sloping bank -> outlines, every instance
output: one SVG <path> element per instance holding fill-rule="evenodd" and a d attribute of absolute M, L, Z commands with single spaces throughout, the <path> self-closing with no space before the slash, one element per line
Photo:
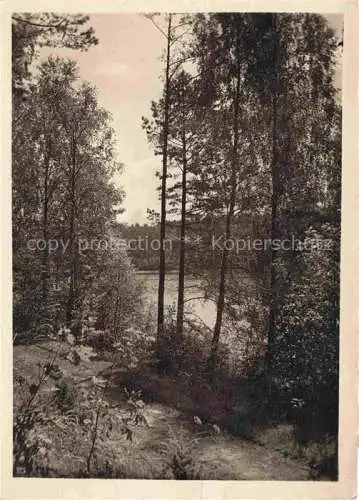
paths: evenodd
<path fill-rule="evenodd" d="M 93 443 L 96 400 L 94 394 L 104 394 L 104 390 L 94 388 L 100 372 L 110 372 L 111 363 L 86 355 L 80 360 L 73 356 L 73 347 L 57 342 L 45 342 L 36 345 L 14 346 L 14 398 L 15 418 L 19 413 L 24 402 L 36 385 L 40 368 L 51 362 L 54 352 L 58 350 L 52 373 L 38 392 L 37 402 L 32 411 L 40 413 L 42 418 L 38 419 L 31 430 L 32 443 L 39 441 L 33 449 L 35 459 L 31 469 L 26 471 L 19 468 L 16 475 L 50 476 L 57 477 L 113 477 L 193 479 L 308 480 L 309 469 L 302 463 L 284 456 L 281 452 L 251 441 L 232 437 L 222 430 L 202 422 L 191 414 L 155 401 L 143 402 L 139 394 L 118 384 L 118 377 L 110 377 L 111 381 L 107 386 L 106 406 L 97 430 L 96 443 Z M 66 386 L 67 396 L 59 399 L 59 393 Z"/>

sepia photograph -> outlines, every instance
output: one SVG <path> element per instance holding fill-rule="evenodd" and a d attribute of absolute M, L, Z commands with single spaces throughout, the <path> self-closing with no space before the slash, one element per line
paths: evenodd
<path fill-rule="evenodd" d="M 11 75 L 12 349 L 13 393 L 12 476 L 16 478 L 338 482 L 340 291 L 342 196 L 342 108 L 344 37 L 344 14 L 315 12 L 62 12 L 11 12 Z"/>

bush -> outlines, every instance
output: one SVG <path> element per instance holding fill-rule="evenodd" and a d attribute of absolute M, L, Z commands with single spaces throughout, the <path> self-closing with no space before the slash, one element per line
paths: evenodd
<path fill-rule="evenodd" d="M 55 362 L 55 358 L 51 361 L 39 366 L 39 378 L 26 380 L 20 375 L 14 377 L 16 396 L 13 430 L 14 439 L 13 458 L 13 470 L 15 476 L 66 477 L 75 477 L 80 474 L 84 477 L 124 477 L 119 460 L 121 448 L 131 444 L 136 427 L 147 424 L 144 415 L 145 406 L 138 393 L 126 392 L 126 409 L 121 411 L 115 406 L 111 407 L 104 396 L 107 385 L 106 381 L 95 377 L 77 387 L 71 378 L 65 377 Z M 109 469 L 109 463 L 119 465 Z"/>
<path fill-rule="evenodd" d="M 302 250 L 292 257 L 290 278 L 286 286 L 286 292 L 282 300 L 277 326 L 277 336 L 274 372 L 278 380 L 278 388 L 289 402 L 293 397 L 303 400 L 304 406 L 294 419 L 305 440 L 321 439 L 323 435 L 330 431 L 333 435 L 337 433 L 338 395 L 338 373 L 339 361 L 338 357 L 339 339 L 339 271 L 338 252 L 339 238 L 337 230 L 329 224 L 323 224 L 318 228 L 310 228 L 304 233 L 305 239 L 311 242 L 318 241 L 317 247 L 310 246 L 310 251 Z M 311 430 L 311 436 L 304 436 L 306 430 Z M 330 249 L 325 246 L 326 240 L 331 242 Z"/>
<path fill-rule="evenodd" d="M 194 446 L 197 442 L 194 440 L 187 439 L 180 433 L 171 432 L 171 436 L 168 442 L 165 443 L 162 447 L 162 454 L 164 455 L 165 463 L 164 469 L 161 476 L 167 477 L 169 475 L 171 479 L 184 480 L 197 480 L 201 479 L 201 472 L 200 467 L 196 465 L 193 453 Z"/>

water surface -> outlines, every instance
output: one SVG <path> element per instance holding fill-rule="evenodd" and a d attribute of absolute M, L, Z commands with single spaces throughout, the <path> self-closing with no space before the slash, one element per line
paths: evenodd
<path fill-rule="evenodd" d="M 200 281 L 192 276 L 186 276 L 185 281 L 185 313 L 192 318 L 200 320 L 205 323 L 208 327 L 213 328 L 216 316 L 216 304 L 212 301 L 201 298 L 204 294 Z M 156 308 L 158 289 L 158 283 L 159 277 L 158 272 L 144 272 L 138 271 L 136 275 L 137 280 L 142 283 L 144 288 L 145 298 Z M 165 307 L 172 307 L 176 308 L 178 289 L 178 273 L 169 273 L 166 275 L 165 288 Z"/>

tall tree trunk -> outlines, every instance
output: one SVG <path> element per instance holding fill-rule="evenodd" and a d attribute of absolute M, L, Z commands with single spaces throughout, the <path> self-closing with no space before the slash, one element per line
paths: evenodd
<path fill-rule="evenodd" d="M 71 157 L 70 190 L 70 200 L 71 206 L 69 230 L 70 252 L 71 252 L 70 259 L 70 283 L 67 306 L 67 313 L 66 317 L 67 327 L 70 328 L 72 321 L 76 295 L 77 275 L 77 254 L 75 246 L 75 228 L 76 206 L 76 142 L 74 136 L 72 136 L 71 143 Z"/>
<path fill-rule="evenodd" d="M 186 177 L 187 175 L 187 153 L 185 129 L 183 126 L 182 133 L 182 189 L 181 212 L 180 244 L 179 268 L 178 291 L 177 316 L 176 335 L 178 340 L 182 337 L 183 333 L 184 305 L 184 292 L 185 270 L 185 247 L 186 225 L 186 211 L 187 181 Z"/>
<path fill-rule="evenodd" d="M 168 22 L 167 39 L 167 44 L 165 84 L 165 100 L 164 113 L 163 136 L 162 167 L 161 201 L 160 235 L 160 251 L 159 274 L 158 297 L 157 333 L 157 341 L 159 344 L 163 336 L 164 326 L 164 302 L 165 280 L 165 252 L 164 248 L 165 236 L 166 214 L 166 192 L 167 170 L 168 148 L 169 120 L 169 97 L 170 87 L 169 83 L 171 36 L 171 29 L 172 17 L 170 13 Z"/>
<path fill-rule="evenodd" d="M 213 336 L 211 346 L 211 353 L 208 362 L 208 370 L 209 374 L 213 374 L 216 365 L 219 342 L 222 324 L 224 308 L 226 287 L 226 282 L 228 267 L 229 250 L 227 246 L 227 242 L 229 243 L 231 236 L 231 229 L 236 199 L 237 187 L 238 150 L 239 128 L 239 109 L 240 87 L 240 67 L 238 49 L 237 52 L 237 64 L 236 87 L 233 102 L 233 145 L 231 163 L 231 187 L 229 203 L 226 219 L 226 224 L 225 243 L 222 250 L 219 290 L 217 304 L 217 313 Z"/>
<path fill-rule="evenodd" d="M 117 340 L 118 330 L 118 320 L 120 313 L 121 315 L 122 304 L 122 300 L 120 286 L 121 283 L 122 271 L 117 273 L 116 295 L 115 308 L 114 312 L 112 329 L 114 338 Z"/>
<path fill-rule="evenodd" d="M 44 168 L 44 192 L 43 215 L 43 240 L 47 242 L 48 240 L 48 220 L 49 198 L 49 181 L 50 159 L 49 143 L 46 140 L 46 145 Z M 48 267 L 49 255 L 49 250 L 47 244 L 43 250 L 42 259 L 42 296 L 43 306 L 45 309 L 48 301 L 48 287 L 49 271 Z"/>
<path fill-rule="evenodd" d="M 271 172 L 272 193 L 271 204 L 271 228 L 270 237 L 272 242 L 280 237 L 278 218 L 278 209 L 280 193 L 280 180 L 278 163 L 277 140 L 277 124 L 278 102 L 277 60 L 278 43 L 277 26 L 277 15 L 273 13 L 272 18 L 273 42 L 273 77 L 272 100 L 272 149 Z M 276 251 L 272 244 L 270 254 L 270 304 L 267 345 L 267 349 L 265 362 L 267 375 L 270 376 L 273 366 L 275 335 L 275 327 L 279 304 L 278 289 L 278 284 L 276 266 Z"/>

